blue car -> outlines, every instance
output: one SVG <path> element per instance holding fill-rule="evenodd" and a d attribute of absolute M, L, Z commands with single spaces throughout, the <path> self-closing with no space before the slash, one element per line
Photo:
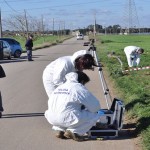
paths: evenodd
<path fill-rule="evenodd" d="M 21 55 L 23 50 L 22 49 L 20 43 L 14 39 L 10 38 L 0 38 L 0 40 L 7 41 L 9 43 L 11 51 L 11 56 L 14 56 L 16 58 L 20 58 Z"/>

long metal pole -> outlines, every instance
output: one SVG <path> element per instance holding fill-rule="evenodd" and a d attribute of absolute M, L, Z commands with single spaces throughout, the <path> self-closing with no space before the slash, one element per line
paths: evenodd
<path fill-rule="evenodd" d="M 28 22 L 26 14 L 26 10 L 24 10 L 25 16 L 25 21 L 26 27 L 27 37 L 28 39 L 28 33 L 29 35 L 28 30 Z"/>
<path fill-rule="evenodd" d="M 112 101 L 111 96 L 109 92 L 109 89 L 108 88 L 103 74 L 102 71 L 101 65 L 99 63 L 98 58 L 96 52 L 96 47 L 92 44 L 94 43 L 92 43 L 89 49 L 89 51 L 92 51 L 94 57 L 96 62 L 97 68 L 98 66 L 99 75 L 101 83 L 105 98 L 108 110 L 109 109 L 110 109 L 109 101 L 107 97 L 108 94 L 109 96 L 109 97 L 112 103 Z"/>
<path fill-rule="evenodd" d="M 53 17 L 53 22 L 52 33 L 54 37 L 54 28 L 55 24 L 54 19 Z"/>
<path fill-rule="evenodd" d="M 94 39 L 96 39 L 96 13 L 94 13 Z"/>
<path fill-rule="evenodd" d="M 0 10 L 0 39 L 3 35 L 2 34 L 2 25 L 1 12 L 1 7 Z"/>

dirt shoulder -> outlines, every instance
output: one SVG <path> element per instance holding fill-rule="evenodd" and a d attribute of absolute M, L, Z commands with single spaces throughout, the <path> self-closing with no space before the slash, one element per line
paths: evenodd
<path fill-rule="evenodd" d="M 134 137 L 134 132 L 135 128 L 136 120 L 134 120 L 128 119 L 127 113 L 125 111 L 124 119 L 124 123 L 122 131 L 120 132 L 120 136 L 122 136 L 128 138 L 132 140 L 134 144 L 134 149 L 137 150 L 142 150 L 141 139 L 142 141 L 141 137 Z M 107 67 L 103 67 L 103 72 L 107 85 L 109 89 L 109 92 L 112 98 L 112 100 L 115 98 L 120 98 L 122 94 L 120 90 L 119 92 L 119 89 L 116 87 L 115 82 L 110 75 L 106 68 Z"/>

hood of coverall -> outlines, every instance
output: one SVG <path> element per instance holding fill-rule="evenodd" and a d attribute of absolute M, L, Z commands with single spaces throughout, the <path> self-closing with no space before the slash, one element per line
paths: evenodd
<path fill-rule="evenodd" d="M 76 82 L 78 82 L 78 74 L 74 72 L 71 72 L 67 74 L 66 73 L 65 77 L 67 81 Z"/>
<path fill-rule="evenodd" d="M 75 59 L 76 59 L 86 54 L 90 54 L 90 52 L 86 50 L 80 50 L 76 52 L 72 55 L 71 60 L 74 65 Z"/>

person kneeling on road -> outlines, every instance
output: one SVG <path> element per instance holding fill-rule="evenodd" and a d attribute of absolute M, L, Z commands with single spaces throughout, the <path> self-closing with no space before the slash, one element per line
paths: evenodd
<path fill-rule="evenodd" d="M 49 99 L 48 104 L 48 109 L 49 110 L 45 111 L 45 116 L 49 123 L 53 125 L 52 129 L 53 129 L 58 132 L 56 136 L 59 138 L 70 138 L 76 141 L 82 141 L 84 140 L 83 135 L 87 133 L 93 126 L 95 126 L 101 115 L 97 113 L 100 108 L 100 104 L 97 98 L 90 92 L 88 90 L 84 85 L 90 80 L 88 76 L 85 73 L 77 71 L 69 73 L 65 76 L 67 81 L 63 84 L 57 87 L 52 93 Z"/>

